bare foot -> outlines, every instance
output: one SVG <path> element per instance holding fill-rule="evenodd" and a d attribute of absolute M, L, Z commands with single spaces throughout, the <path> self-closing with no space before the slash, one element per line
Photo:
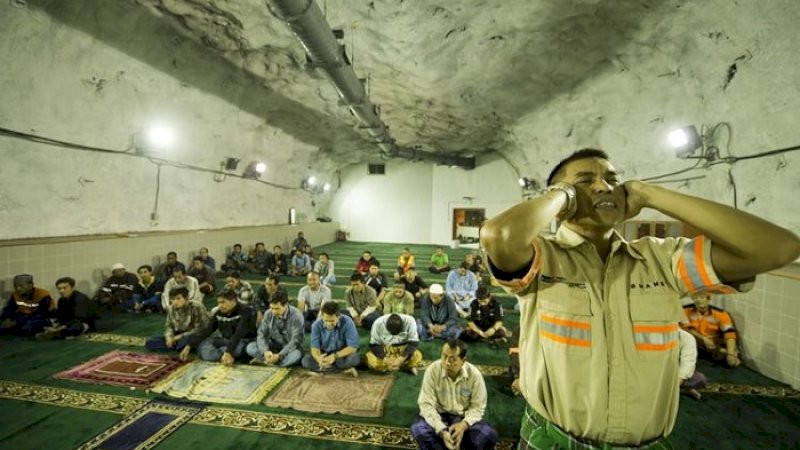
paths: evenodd
<path fill-rule="evenodd" d="M 355 378 L 359 377 L 358 376 L 358 373 L 356 369 L 353 367 L 346 369 L 341 373 L 347 374 Z"/>
<path fill-rule="evenodd" d="M 415 376 L 418 374 L 418 371 L 416 367 L 411 367 L 408 372 Z"/>

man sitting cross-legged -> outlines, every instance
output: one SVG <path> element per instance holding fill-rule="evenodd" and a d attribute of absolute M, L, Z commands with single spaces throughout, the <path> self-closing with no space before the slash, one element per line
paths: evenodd
<path fill-rule="evenodd" d="M 355 377 L 359 376 L 355 368 L 360 363 L 360 356 L 358 352 L 359 338 L 355 325 L 350 317 L 340 314 L 339 304 L 335 302 L 327 302 L 322 305 L 320 318 L 315 321 L 311 329 L 310 353 L 302 358 L 302 367 L 314 372 L 342 371 Z"/>
<path fill-rule="evenodd" d="M 88 296 L 75 289 L 75 280 L 69 276 L 58 279 L 55 283 L 60 296 L 56 303 L 56 310 L 52 325 L 45 328 L 43 332 L 36 334 L 37 340 L 62 339 L 73 338 L 87 332 L 95 330 L 95 319 L 94 308 Z"/>
<path fill-rule="evenodd" d="M 422 361 L 423 355 L 418 349 L 419 341 L 415 321 L 412 316 L 401 314 L 392 314 L 379 317 L 373 324 L 370 339 L 370 349 L 366 355 L 367 363 L 370 368 L 382 372 L 388 372 L 404 369 L 415 375 L 417 374 L 416 366 Z"/>
<path fill-rule="evenodd" d="M 237 270 L 227 273 L 225 289 L 233 291 L 237 295 L 238 301 L 249 306 L 253 295 L 253 289 L 249 282 L 241 280 L 241 275 Z"/>
<path fill-rule="evenodd" d="M 323 285 L 330 286 L 336 282 L 334 261 L 330 260 L 328 253 L 323 252 L 319 254 L 319 259 L 314 266 L 314 270 L 312 271 L 319 273 L 321 282 Z"/>
<path fill-rule="evenodd" d="M 405 290 L 405 284 L 401 281 L 396 281 L 390 291 L 383 297 L 383 314 L 393 314 L 391 313 L 401 314 L 414 315 L 414 299 L 413 295 Z"/>
<path fill-rule="evenodd" d="M 305 323 L 304 328 L 306 332 L 310 332 L 312 324 L 317 320 L 321 306 L 326 302 L 331 301 L 332 295 L 330 288 L 321 284 L 319 273 L 312 272 L 307 275 L 307 284 L 301 288 L 298 293 L 297 300 L 298 308 L 304 316 Z"/>
<path fill-rule="evenodd" d="M 356 325 L 367 329 L 371 329 L 374 322 L 381 314 L 377 310 L 378 303 L 376 293 L 373 288 L 365 284 L 359 273 L 355 272 L 351 275 L 351 287 L 345 291 L 345 299 L 347 303 L 347 308 L 343 313 L 350 316 L 354 321 Z"/>
<path fill-rule="evenodd" d="M 138 284 L 134 287 L 134 293 L 132 297 L 134 309 L 137 313 L 143 310 L 146 312 L 160 311 L 162 308 L 161 302 L 164 285 L 161 281 L 157 280 L 150 265 L 141 265 L 137 270 L 139 280 Z"/>
<path fill-rule="evenodd" d="M 215 285 L 216 271 L 204 263 L 201 256 L 194 256 L 190 266 L 186 274 L 193 277 L 198 280 L 198 288 L 204 296 L 213 293 L 215 289 Z"/>
<path fill-rule="evenodd" d="M 188 291 L 188 295 L 187 300 L 202 303 L 204 296 L 199 289 L 199 284 L 196 278 L 190 276 L 185 273 L 185 269 L 178 267 L 174 269 L 172 277 L 165 285 L 162 294 L 162 309 L 166 311 L 169 309 L 170 305 L 169 292 L 176 287 L 186 287 Z"/>
<path fill-rule="evenodd" d="M 449 259 L 448 255 L 444 251 L 441 246 L 436 248 L 435 252 L 431 256 L 431 264 L 429 267 L 429 271 L 434 274 L 450 272 L 451 268 L 449 264 Z"/>
<path fill-rule="evenodd" d="M 179 352 L 179 358 L 185 362 L 188 358 L 192 348 L 189 343 L 193 336 L 204 331 L 208 324 L 208 312 L 203 304 L 188 300 L 189 293 L 187 287 L 177 287 L 170 290 L 169 295 L 171 305 L 167 312 L 164 335 L 148 338 L 145 343 L 145 347 L 151 351 L 169 351 L 174 349 Z"/>
<path fill-rule="evenodd" d="M 225 365 L 232 365 L 236 359 L 245 355 L 245 347 L 256 337 L 255 315 L 250 307 L 239 302 L 236 293 L 230 290 L 224 289 L 217 298 L 218 304 L 212 315 L 208 326 L 190 338 L 189 345 L 196 348 L 201 359 L 207 361 L 218 361 Z M 218 329 L 219 335 L 214 334 Z"/>
<path fill-rule="evenodd" d="M 291 257 L 289 271 L 291 276 L 304 276 L 312 271 L 312 265 L 310 257 L 304 253 L 301 249 L 296 249 Z"/>
<path fill-rule="evenodd" d="M 402 280 L 406 291 L 410 293 L 414 296 L 414 307 L 418 309 L 421 298 L 427 293 L 428 285 L 420 276 L 418 276 L 415 269 L 410 269 L 406 271 Z"/>
<path fill-rule="evenodd" d="M 691 295 L 695 303 L 684 307 L 685 319 L 679 324 L 696 339 L 701 355 L 710 357 L 715 360 L 725 360 L 730 367 L 737 367 L 741 362 L 738 356 L 736 331 L 730 316 L 725 310 L 708 304 L 713 296 L 707 292 L 701 292 Z"/>
<path fill-rule="evenodd" d="M 444 290 L 440 284 L 433 284 L 429 290 L 427 295 L 422 299 L 417 327 L 420 338 L 424 340 L 431 340 L 435 338 L 445 339 L 458 338 L 463 330 L 459 322 L 455 304 L 451 298 L 445 296 Z"/>
<path fill-rule="evenodd" d="M 269 308 L 266 312 L 257 330 L 257 340 L 249 343 L 246 349 L 247 353 L 252 357 L 251 364 L 257 364 L 274 365 L 282 367 L 288 367 L 299 363 L 303 355 L 303 341 L 304 337 L 302 313 L 295 307 L 288 305 L 288 295 L 276 294 L 269 299 Z"/>
<path fill-rule="evenodd" d="M 97 292 L 95 297 L 95 301 L 104 308 L 110 310 L 115 310 L 122 308 L 132 311 L 134 310 L 134 302 L 133 297 L 135 289 L 139 282 L 137 275 L 127 271 L 125 266 L 121 263 L 115 263 L 111 268 L 111 275 Z"/>
<path fill-rule="evenodd" d="M 280 285 L 280 278 L 275 275 L 270 275 L 265 280 L 264 284 L 259 287 L 255 294 L 253 303 L 251 305 L 257 314 L 257 324 L 260 324 L 264 315 L 269 307 L 270 299 L 276 295 L 285 295 L 288 299 L 288 293 L 284 287 Z"/>
<path fill-rule="evenodd" d="M 461 336 L 462 339 L 469 342 L 484 340 L 492 342 L 502 341 L 506 341 L 506 331 L 503 325 L 503 311 L 502 307 L 491 295 L 486 285 L 481 285 L 476 292 L 477 301 L 472 303 L 469 319 L 467 327 Z"/>
<path fill-rule="evenodd" d="M 493 449 L 498 439 L 498 433 L 483 417 L 487 403 L 487 392 L 483 376 L 475 366 L 466 361 L 467 348 L 462 340 L 451 339 L 444 343 L 440 359 L 434 362 L 426 369 L 418 399 L 420 414 L 410 428 L 412 434 L 420 449 L 460 449 Z"/>
<path fill-rule="evenodd" d="M 32 336 L 44 331 L 45 327 L 50 324 L 49 319 L 51 312 L 51 304 L 52 300 L 48 291 L 34 286 L 33 276 L 28 274 L 21 274 L 14 277 L 13 281 L 14 287 L 14 292 L 0 315 L 0 335 L 12 334 L 22 336 Z"/>
<path fill-rule="evenodd" d="M 465 260 L 458 268 L 451 271 L 448 275 L 446 283 L 446 288 L 447 296 L 451 298 L 456 302 L 458 315 L 465 319 L 469 314 L 471 305 L 475 298 L 475 293 L 478 287 L 478 280 L 474 273 L 468 270 L 468 264 Z"/>
<path fill-rule="evenodd" d="M 238 243 L 233 246 L 231 253 L 227 255 L 226 262 L 221 267 L 223 271 L 232 271 L 234 270 L 239 271 L 246 270 L 247 255 L 242 249 L 242 245 Z"/>

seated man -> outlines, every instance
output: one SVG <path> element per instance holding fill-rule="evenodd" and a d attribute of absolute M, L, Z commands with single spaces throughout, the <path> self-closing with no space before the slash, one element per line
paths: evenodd
<path fill-rule="evenodd" d="M 209 318 L 207 310 L 203 304 L 188 300 L 189 293 L 187 287 L 178 287 L 171 289 L 168 293 L 171 305 L 167 312 L 164 336 L 149 337 L 144 344 L 148 350 L 163 352 L 173 350 L 179 351 L 179 358 L 183 361 L 187 360 L 192 348 L 190 342 L 196 334 L 203 332 L 208 325 Z"/>
<path fill-rule="evenodd" d="M 321 306 L 325 303 L 331 301 L 332 295 L 330 288 L 320 284 L 320 275 L 314 272 L 307 274 L 307 284 L 299 290 L 297 298 L 297 307 L 304 317 L 304 328 L 306 332 L 310 332 L 313 323 L 317 320 Z"/>
<path fill-rule="evenodd" d="M 418 400 L 420 414 L 410 428 L 412 435 L 421 449 L 439 449 L 443 448 L 493 449 L 498 439 L 498 433 L 483 418 L 487 403 L 487 392 L 483 376 L 477 368 L 465 360 L 467 349 L 463 341 L 452 339 L 444 343 L 440 359 L 431 363 L 425 372 Z"/>
<path fill-rule="evenodd" d="M 326 286 L 330 286 L 336 283 L 334 262 L 329 257 L 327 253 L 324 252 L 319 255 L 319 259 L 314 266 L 314 270 L 313 271 L 318 273 L 322 284 Z"/>
<path fill-rule="evenodd" d="M 312 271 L 312 267 L 310 257 L 298 249 L 294 251 L 294 254 L 291 259 L 290 264 L 289 271 L 291 276 L 304 276 Z"/>
<path fill-rule="evenodd" d="M 244 304 L 250 304 L 253 294 L 252 288 L 249 282 L 241 280 L 241 274 L 237 271 L 228 272 L 226 279 L 226 286 L 223 288 L 234 292 L 237 296 L 238 301 Z"/>
<path fill-rule="evenodd" d="M 469 271 L 469 264 L 464 260 L 459 268 L 451 271 L 448 276 L 445 288 L 446 288 L 447 296 L 451 298 L 455 301 L 459 315 L 463 318 L 467 317 L 470 310 L 471 304 L 475 298 L 475 293 L 478 287 L 478 281 L 475 275 Z"/>
<path fill-rule="evenodd" d="M 487 268 L 483 265 L 482 258 L 478 255 L 477 255 L 471 253 L 466 255 L 464 260 L 468 265 L 468 270 L 474 273 L 479 280 L 480 280 L 483 274 L 487 272 Z"/>
<path fill-rule="evenodd" d="M 303 231 L 297 233 L 297 237 L 294 240 L 292 244 L 292 251 L 298 250 L 305 251 L 305 247 L 310 245 L 307 243 L 309 242 L 305 239 Z"/>
<path fill-rule="evenodd" d="M 222 265 L 222 270 L 227 272 L 230 271 L 239 271 L 246 270 L 247 254 L 243 252 L 241 244 L 237 243 L 238 244 L 234 244 L 233 249 L 230 254 L 227 255 L 225 264 Z"/>
<path fill-rule="evenodd" d="M 437 247 L 434 254 L 432 254 L 431 259 L 431 264 L 429 267 L 429 271 L 435 274 L 448 272 L 452 269 L 449 264 L 449 257 L 444 251 L 442 247 Z"/>
<path fill-rule="evenodd" d="M 406 247 L 398 258 L 397 269 L 394 275 L 395 280 L 400 280 L 405 273 L 409 269 L 415 268 L 415 256 L 411 253 L 410 249 Z"/>
<path fill-rule="evenodd" d="M 736 340 L 736 332 L 729 314 L 722 309 L 709 305 L 711 293 L 701 292 L 691 295 L 695 303 L 683 307 L 686 318 L 680 322 L 681 327 L 690 333 L 697 341 L 699 350 L 715 360 L 725 359 L 730 368 L 740 365 Z"/>
<path fill-rule="evenodd" d="M 22 274 L 14 277 L 13 282 L 15 289 L 0 316 L 0 335 L 12 334 L 22 336 L 33 336 L 44 331 L 45 327 L 50 325 L 52 301 L 49 291 L 34 286 L 33 276 L 28 274 Z"/>
<path fill-rule="evenodd" d="M 255 315 L 250 307 L 239 302 L 236 293 L 224 288 L 217 298 L 218 304 L 211 316 L 208 326 L 190 337 L 188 345 L 192 348 L 197 348 L 199 357 L 205 361 L 218 361 L 225 365 L 232 365 L 236 359 L 246 355 L 245 350 L 247 346 L 256 336 Z M 219 334 L 215 334 L 218 329 Z"/>
<path fill-rule="evenodd" d="M 306 244 L 303 249 L 303 253 L 309 256 L 312 265 L 313 267 L 316 262 L 315 255 L 314 251 L 310 245 Z"/>
<path fill-rule="evenodd" d="M 268 310 L 257 329 L 257 339 L 247 345 L 246 350 L 248 355 L 252 357 L 251 364 L 262 364 L 270 366 L 288 367 L 299 363 L 303 355 L 303 343 L 304 339 L 303 322 L 303 317 L 300 311 L 295 307 L 288 305 L 288 296 L 280 295 L 271 296 Z"/>
<path fill-rule="evenodd" d="M 422 361 L 423 355 L 418 349 L 419 341 L 415 321 L 412 316 L 395 314 L 380 316 L 372 326 L 370 341 L 370 350 L 366 353 L 367 364 L 371 369 L 382 372 L 396 371 L 402 369 L 408 370 L 413 375 L 417 374 L 416 366 Z"/>
<path fill-rule="evenodd" d="M 265 275 L 270 273 L 271 255 L 265 248 L 264 242 L 257 242 L 255 248 L 250 254 L 245 264 L 247 272 Z"/>
<path fill-rule="evenodd" d="M 96 302 L 102 307 L 112 310 L 121 307 L 129 311 L 134 311 L 134 303 L 133 296 L 135 289 L 139 282 L 137 275 L 132 273 L 128 272 L 122 263 L 115 263 L 111 268 L 111 275 L 105 282 L 95 297 Z"/>
<path fill-rule="evenodd" d="M 469 317 L 467 327 L 461 336 L 462 339 L 468 342 L 473 342 L 483 340 L 494 342 L 501 341 L 505 342 L 506 338 L 506 331 L 503 325 L 503 311 L 502 307 L 491 295 L 486 285 L 481 285 L 476 292 L 477 301 L 472 303 Z"/>
<path fill-rule="evenodd" d="M 95 329 L 95 316 L 92 303 L 88 296 L 75 289 L 75 280 L 70 277 L 61 277 L 55 283 L 60 296 L 57 302 L 55 317 L 51 319 L 52 324 L 36 335 L 37 340 L 62 339 L 73 338 Z"/>
<path fill-rule="evenodd" d="M 211 294 L 215 289 L 215 283 L 216 273 L 214 269 L 204 264 L 203 260 L 201 256 L 195 256 L 192 260 L 191 266 L 186 274 L 197 279 L 199 284 L 198 287 L 200 291 L 205 295 Z"/>
<path fill-rule="evenodd" d="M 345 292 L 345 299 L 347 303 L 347 308 L 343 313 L 351 317 L 357 326 L 363 327 L 367 329 L 371 329 L 374 321 L 381 315 L 377 310 L 378 305 L 377 296 L 375 290 L 364 283 L 359 273 L 355 272 L 351 276 L 351 285 Z"/>
<path fill-rule="evenodd" d="M 417 321 L 418 334 L 422 340 L 431 340 L 435 338 L 446 339 L 454 339 L 459 337 L 463 330 L 459 322 L 455 304 L 451 298 L 445 296 L 444 290 L 440 284 L 433 284 L 425 297 L 421 300 L 420 317 Z"/>
<path fill-rule="evenodd" d="M 364 283 L 368 286 L 375 290 L 377 296 L 378 302 L 381 302 L 386 290 L 388 287 L 388 281 L 385 275 L 381 272 L 379 263 L 371 265 L 367 274 L 364 278 Z"/>
<path fill-rule="evenodd" d="M 177 259 L 177 252 L 172 251 L 167 254 L 167 261 L 157 266 L 154 274 L 159 281 L 165 284 L 168 280 L 172 278 L 175 268 L 182 268 L 185 272 L 186 268 L 185 265 Z"/>
<path fill-rule="evenodd" d="M 415 269 L 409 269 L 405 274 L 402 280 L 404 284 L 405 290 L 413 295 L 415 307 L 419 307 L 420 299 L 426 294 L 428 286 L 422 278 L 418 276 Z"/>
<path fill-rule="evenodd" d="M 170 306 L 169 292 L 176 287 L 186 287 L 188 292 L 187 300 L 202 303 L 204 296 L 199 289 L 199 283 L 194 277 L 188 276 L 183 268 L 177 268 L 173 271 L 173 275 L 165 285 L 162 294 L 162 301 L 161 303 L 163 311 L 167 311 Z"/>
<path fill-rule="evenodd" d="M 149 265 L 142 265 L 137 270 L 139 281 L 135 287 L 132 299 L 134 303 L 134 311 L 144 311 L 149 312 L 161 310 L 161 297 L 163 292 L 164 284 L 157 280 L 152 272 L 152 267 Z"/>
<path fill-rule="evenodd" d="M 199 250 L 199 256 L 201 257 L 203 264 L 207 266 L 216 271 L 216 263 L 214 258 L 209 255 L 209 251 L 207 247 L 201 247 Z"/>
<path fill-rule="evenodd" d="M 286 255 L 282 253 L 282 249 L 279 245 L 273 246 L 273 252 L 272 257 L 270 261 L 269 272 L 270 274 L 279 275 L 287 275 L 289 272 L 288 264 Z"/>
<path fill-rule="evenodd" d="M 392 290 L 383 297 L 383 314 L 404 314 L 412 316 L 414 315 L 414 297 L 408 292 L 405 289 L 404 283 L 401 281 L 396 281 L 393 286 Z"/>
<path fill-rule="evenodd" d="M 264 284 L 261 285 L 255 293 L 253 305 L 257 315 L 257 324 L 260 324 L 266 311 L 269 307 L 270 299 L 276 295 L 282 295 L 288 297 L 288 293 L 284 287 L 280 285 L 280 280 L 278 276 L 274 275 L 269 275 L 265 280 Z"/>
<path fill-rule="evenodd" d="M 381 266 L 378 260 L 372 256 L 372 253 L 368 250 L 363 252 L 361 257 L 357 261 L 355 266 L 355 270 L 359 272 L 362 276 L 366 276 L 371 266 L 374 265 Z"/>
<path fill-rule="evenodd" d="M 320 318 L 315 321 L 311 329 L 310 353 L 303 357 L 302 365 L 305 369 L 315 372 L 336 372 L 341 371 L 355 377 L 359 376 L 355 368 L 360 362 L 360 357 L 358 352 L 359 338 L 355 325 L 350 317 L 340 314 L 339 304 L 335 302 L 327 302 L 322 305 Z"/>
<path fill-rule="evenodd" d="M 706 386 L 706 378 L 703 373 L 696 371 L 697 349 L 697 343 L 694 337 L 688 332 L 679 328 L 680 347 L 679 358 L 679 376 L 681 392 L 686 393 L 698 401 L 703 397 L 697 390 Z"/>

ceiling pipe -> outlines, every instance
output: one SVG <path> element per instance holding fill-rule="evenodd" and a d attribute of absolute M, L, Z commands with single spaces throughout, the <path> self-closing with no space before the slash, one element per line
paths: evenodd
<path fill-rule="evenodd" d="M 435 153 L 416 149 L 398 147 L 389 132 L 388 127 L 379 116 L 378 108 L 370 102 L 362 81 L 356 75 L 342 45 L 338 41 L 318 6 L 313 0 L 266 0 L 266 5 L 273 15 L 287 24 L 303 46 L 310 61 L 309 65 L 324 72 L 339 93 L 343 103 L 360 122 L 360 128 L 365 129 L 384 154 L 389 157 L 398 157 L 411 160 L 427 160 L 440 164 L 471 169 L 475 168 L 475 158 Z"/>

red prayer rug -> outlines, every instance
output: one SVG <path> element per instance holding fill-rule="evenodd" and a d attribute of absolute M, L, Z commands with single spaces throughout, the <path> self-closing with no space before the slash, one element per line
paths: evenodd
<path fill-rule="evenodd" d="M 115 350 L 65 371 L 54 374 L 55 378 L 81 382 L 148 389 L 168 375 L 186 363 L 168 356 L 162 355 L 147 354 Z"/>

